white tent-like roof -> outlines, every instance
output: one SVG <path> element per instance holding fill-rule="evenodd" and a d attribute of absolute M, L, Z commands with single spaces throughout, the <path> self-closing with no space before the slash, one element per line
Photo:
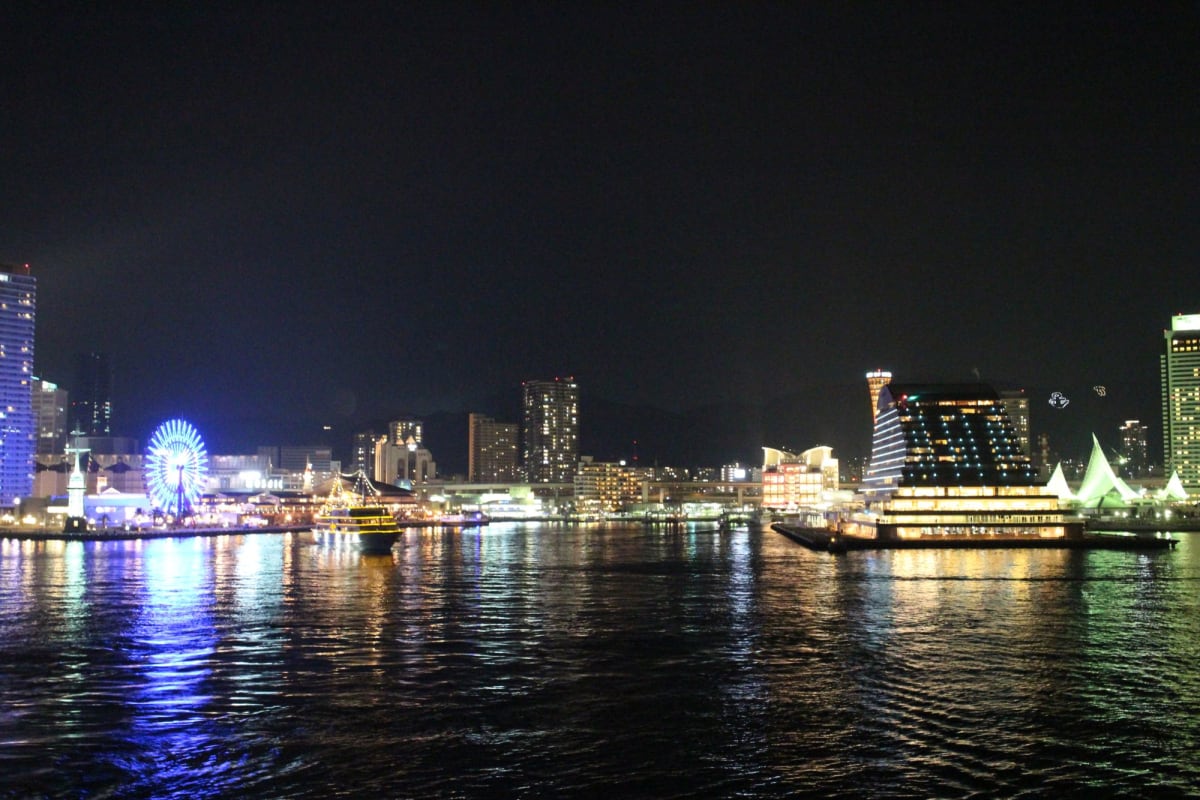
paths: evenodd
<path fill-rule="evenodd" d="M 1109 464 L 1095 435 L 1093 433 L 1093 446 L 1084 479 L 1076 495 L 1076 500 L 1085 507 L 1115 506 L 1122 507 L 1139 499 L 1141 496 L 1116 475 Z"/>
<path fill-rule="evenodd" d="M 1173 471 L 1171 476 L 1168 482 L 1164 488 L 1155 493 L 1155 498 L 1164 501 L 1183 501 L 1188 500 L 1189 496 L 1182 484 L 1177 472 Z"/>
<path fill-rule="evenodd" d="M 1058 463 L 1049 481 L 1046 486 L 1047 491 L 1057 496 L 1062 500 L 1074 500 L 1075 496 L 1070 489 L 1063 473 L 1061 463 Z"/>

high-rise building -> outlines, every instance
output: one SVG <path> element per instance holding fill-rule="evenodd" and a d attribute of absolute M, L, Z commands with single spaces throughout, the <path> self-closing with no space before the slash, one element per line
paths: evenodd
<path fill-rule="evenodd" d="M 1029 420 L 1029 399 L 1024 389 L 999 391 L 999 397 L 1014 428 L 1017 440 L 1026 457 L 1032 459 Z"/>
<path fill-rule="evenodd" d="M 76 383 L 71 389 L 72 400 L 70 424 L 88 436 L 112 436 L 112 376 L 108 357 L 106 353 L 91 352 L 76 354 Z"/>
<path fill-rule="evenodd" d="M 368 430 L 354 434 L 351 459 L 353 469 L 361 469 L 371 475 L 374 469 L 376 441 L 378 437 L 374 430 Z"/>
<path fill-rule="evenodd" d="M 536 380 L 523 383 L 524 403 L 524 465 L 528 481 L 532 483 L 567 483 L 572 481 L 578 464 L 578 387 L 572 378 L 550 380 Z"/>
<path fill-rule="evenodd" d="M 1168 476 L 1173 472 L 1177 473 L 1183 486 L 1190 492 L 1200 489 L 1200 314 L 1173 315 L 1170 329 L 1164 331 L 1165 347 L 1160 359 L 1160 369 L 1162 392 L 1162 415 L 1164 451 L 1164 473 Z"/>
<path fill-rule="evenodd" d="M 890 383 L 892 376 L 891 371 L 875 370 L 866 373 L 870 398 L 872 419 L 874 423 L 877 417 L 877 408 L 879 396 L 883 387 Z"/>
<path fill-rule="evenodd" d="M 1119 430 L 1121 445 L 1121 470 L 1124 475 L 1131 477 L 1137 477 L 1145 474 L 1148 470 L 1148 443 L 1147 438 L 1148 426 L 1137 420 L 1126 420 Z"/>
<path fill-rule="evenodd" d="M 518 447 L 519 427 L 513 423 L 498 422 L 486 415 L 471 413 L 469 417 L 469 450 L 468 481 L 473 482 L 489 482 L 514 483 L 520 480 L 518 472 Z"/>
<path fill-rule="evenodd" d="M 37 424 L 33 408 L 32 393 L 36 300 L 36 280 L 26 267 L 0 265 L 0 506 L 11 506 L 19 498 L 29 496 L 33 488 L 35 443 L 37 438 Z"/>
<path fill-rule="evenodd" d="M 59 388 L 56 384 L 34 377 L 33 382 L 32 399 L 37 428 L 37 437 L 35 451 L 38 455 L 62 454 L 66 446 L 68 395 L 67 391 Z"/>

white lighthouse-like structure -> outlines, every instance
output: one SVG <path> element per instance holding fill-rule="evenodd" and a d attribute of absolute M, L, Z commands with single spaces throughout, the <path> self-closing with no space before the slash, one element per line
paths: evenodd
<path fill-rule="evenodd" d="M 78 438 L 81 433 L 78 429 L 72 432 L 75 437 L 73 446 L 66 448 L 68 453 L 73 453 L 75 457 L 73 468 L 68 480 L 67 489 L 68 498 L 67 511 L 66 532 L 74 532 L 84 531 L 88 528 L 85 513 L 86 478 L 81 465 L 81 455 L 89 451 L 89 448 L 79 447 Z"/>

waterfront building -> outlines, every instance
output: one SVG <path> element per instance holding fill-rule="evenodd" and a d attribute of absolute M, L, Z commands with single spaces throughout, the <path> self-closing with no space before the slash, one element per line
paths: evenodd
<path fill-rule="evenodd" d="M 112 436 L 112 375 L 108 355 L 100 352 L 77 353 L 76 360 L 76 381 L 71 393 L 71 424 L 86 435 L 103 437 Z"/>
<path fill-rule="evenodd" d="M 271 477 L 280 479 L 282 492 L 311 491 L 312 485 L 328 480 L 330 476 L 341 471 L 341 461 L 332 458 L 332 448 L 322 445 L 286 446 L 260 445 L 256 451 L 262 463 L 267 464 Z"/>
<path fill-rule="evenodd" d="M 866 377 L 868 385 L 872 421 L 874 424 L 877 414 L 878 397 L 882 388 L 892 381 L 892 374 L 890 371 L 878 370 L 874 370 L 866 373 Z"/>
<path fill-rule="evenodd" d="M 21 498 L 31 494 L 34 480 L 34 454 L 38 431 L 33 408 L 32 391 L 36 302 L 36 278 L 29 273 L 28 267 L 0 265 L 0 506 L 11 507 Z"/>
<path fill-rule="evenodd" d="M 281 470 L 273 474 L 273 467 L 269 455 L 263 452 L 251 454 L 210 455 L 206 477 L 206 492 L 215 494 L 225 492 L 252 492 L 276 490 L 283 490 L 285 483 Z"/>
<path fill-rule="evenodd" d="M 839 474 L 838 460 L 832 457 L 832 448 L 828 446 L 818 446 L 797 454 L 775 448 L 763 447 L 764 457 L 762 472 L 762 508 L 784 510 L 815 506 L 822 501 L 822 494 L 838 488 Z"/>
<path fill-rule="evenodd" d="M 1122 471 L 1126 476 L 1135 477 L 1145 475 L 1149 470 L 1148 455 L 1148 426 L 1137 420 L 1126 420 L 1119 430 L 1121 445 L 1121 465 Z"/>
<path fill-rule="evenodd" d="M 866 479 L 866 497 L 869 513 L 852 518 L 847 525 L 849 532 L 872 533 L 882 538 L 915 538 L 937 536 L 991 535 L 1059 537 L 1081 533 L 1081 525 L 1066 518 L 1057 497 L 1039 482 L 1028 457 L 1021 451 L 1013 425 L 998 394 L 986 384 L 891 384 L 880 391 L 870 467 Z"/>
<path fill-rule="evenodd" d="M 414 436 L 410 435 L 407 440 L 399 443 L 383 437 L 377 440 L 375 447 L 374 480 L 386 484 L 411 488 L 431 481 L 437 477 L 436 462 L 428 449 L 418 444 Z"/>
<path fill-rule="evenodd" d="M 78 448 L 84 453 L 80 461 L 82 473 L 88 494 L 96 494 L 108 491 L 116 491 L 124 493 L 144 493 L 144 483 L 141 454 L 117 454 L 88 452 L 87 444 L 90 440 L 86 437 L 77 437 L 70 449 Z M 30 497 L 51 498 L 67 495 L 75 458 L 57 454 L 38 454 L 35 464 L 35 478 Z"/>
<path fill-rule="evenodd" d="M 641 501 L 643 497 L 643 478 L 640 470 L 619 463 L 595 462 L 589 455 L 581 458 L 574 475 L 574 494 L 577 513 L 600 513 L 621 511 L 629 505 Z"/>
<path fill-rule="evenodd" d="M 1200 489 L 1200 314 L 1172 316 L 1170 329 L 1164 331 L 1164 351 L 1160 358 L 1164 455 L 1164 474 L 1177 473 L 1184 487 L 1193 493 Z"/>
<path fill-rule="evenodd" d="M 319 445 L 290 445 L 279 447 L 278 452 L 277 466 L 282 470 L 288 472 L 303 472 L 307 469 L 311 469 L 315 474 L 326 475 L 333 473 L 333 465 L 332 451 L 330 447 Z M 317 480 L 325 480 L 324 477 Z"/>
<path fill-rule="evenodd" d="M 34 452 L 39 455 L 62 454 L 66 445 L 68 397 L 68 392 L 58 387 L 57 384 L 34 377 L 32 385 L 32 400 L 37 429 L 37 438 Z"/>
<path fill-rule="evenodd" d="M 498 422 L 487 415 L 472 413 L 469 417 L 469 432 L 468 481 L 474 483 L 484 482 L 501 483 L 514 483 L 520 480 L 518 465 L 518 449 L 519 427 L 513 423 Z"/>
<path fill-rule="evenodd" d="M 578 461 L 578 387 L 572 378 L 552 380 L 536 380 L 523 382 L 524 440 L 523 454 L 527 480 L 531 483 L 567 483 L 572 482 Z"/>

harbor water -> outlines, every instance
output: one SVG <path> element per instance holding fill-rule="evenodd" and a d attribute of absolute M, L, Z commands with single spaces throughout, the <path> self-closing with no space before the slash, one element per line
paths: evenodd
<path fill-rule="evenodd" d="M 496 524 L 482 529 L 407 531 L 390 556 L 320 548 L 292 534 L 73 543 L 0 539 L 0 798 L 422 797 L 427 798 L 1140 797 L 1196 797 L 1200 765 L 1200 534 L 1183 533 L 1175 551 L 946 550 L 814 553 L 769 530 Z"/>

